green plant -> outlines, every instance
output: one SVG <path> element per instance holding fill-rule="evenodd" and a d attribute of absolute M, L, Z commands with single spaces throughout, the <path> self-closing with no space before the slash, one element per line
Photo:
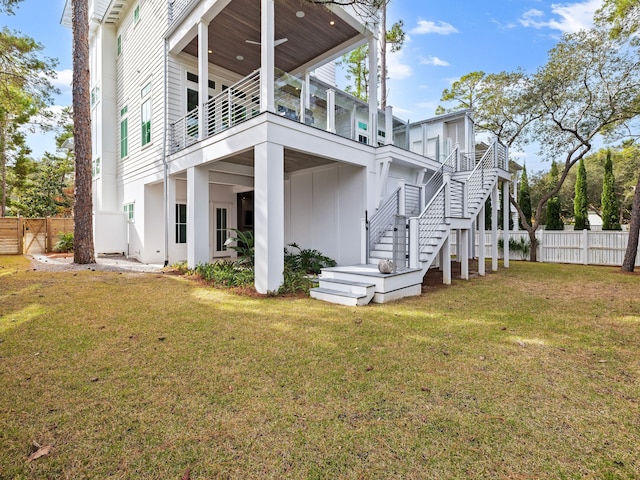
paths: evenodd
<path fill-rule="evenodd" d="M 587 177 L 587 175 L 583 160 L 581 159 L 579 163 L 579 167 L 575 185 L 574 202 L 574 230 L 590 230 L 588 215 Z"/>
<path fill-rule="evenodd" d="M 232 229 L 235 235 L 229 238 L 225 243 L 230 249 L 238 253 L 238 262 L 245 266 L 253 266 L 255 263 L 255 241 L 253 231 L 243 231 L 236 229 Z"/>
<path fill-rule="evenodd" d="M 294 271 L 298 271 L 309 274 L 319 274 L 322 268 L 334 267 L 336 264 L 335 260 L 323 255 L 320 251 L 313 249 L 301 249 L 295 242 L 288 245 L 291 249 L 297 249 L 297 252 L 291 251 L 286 248 L 284 254 L 285 268 L 288 268 Z"/>
<path fill-rule="evenodd" d="M 198 264 L 193 271 L 205 281 L 219 287 L 249 287 L 253 285 L 255 277 L 254 271 L 252 267 L 247 268 L 239 263 L 229 260 L 221 260 L 214 263 L 210 263 Z"/>
<path fill-rule="evenodd" d="M 304 292 L 302 293 L 309 293 L 310 288 L 314 287 L 314 282 L 303 272 L 305 271 L 294 269 L 286 265 L 283 274 L 284 278 L 283 283 L 277 292 L 281 294 Z"/>
<path fill-rule="evenodd" d="M 546 208 L 546 221 L 545 230 L 563 230 L 564 226 L 563 222 L 561 218 L 561 208 L 560 201 L 558 197 L 553 197 L 548 200 Z"/>
<path fill-rule="evenodd" d="M 53 248 L 53 251 L 63 253 L 72 252 L 74 248 L 74 233 L 59 233 L 57 242 Z"/>
<path fill-rule="evenodd" d="M 526 237 L 522 237 L 518 239 L 512 238 L 509 239 L 509 252 L 520 252 L 524 258 L 528 257 L 530 252 L 531 246 L 530 242 Z M 501 237 L 498 241 L 498 247 L 504 251 L 504 241 Z"/>

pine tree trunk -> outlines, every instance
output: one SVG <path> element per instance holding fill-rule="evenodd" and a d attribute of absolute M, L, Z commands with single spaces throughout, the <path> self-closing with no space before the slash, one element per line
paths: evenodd
<path fill-rule="evenodd" d="M 6 132 L 5 123 L 5 118 L 4 115 L 0 121 L 0 157 L 1 181 L 2 195 L 0 211 L 0 217 L 4 217 L 6 214 L 6 205 L 7 199 L 6 190 L 7 186 L 6 175 L 6 145 L 5 130 Z"/>
<path fill-rule="evenodd" d="M 622 270 L 628 272 L 633 272 L 635 264 L 638 246 L 640 231 L 640 177 L 639 177 L 634 196 L 631 213 L 631 218 L 627 248 L 622 266 Z"/>
<path fill-rule="evenodd" d="M 95 263 L 93 236 L 92 198 L 92 163 L 91 140 L 90 89 L 88 32 L 89 28 L 88 15 L 88 0 L 72 0 L 73 50 L 73 105 L 74 127 L 75 173 L 74 237 L 74 262 L 80 264 Z"/>

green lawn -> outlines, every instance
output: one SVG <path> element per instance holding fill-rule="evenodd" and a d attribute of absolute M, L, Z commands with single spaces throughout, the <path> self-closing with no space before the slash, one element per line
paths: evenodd
<path fill-rule="evenodd" d="M 385 305 L 360 308 L 340 307 L 304 298 L 250 298 L 204 287 L 189 279 L 163 274 L 125 274 L 98 272 L 56 273 L 33 271 L 21 257 L 0 257 L 0 479 L 180 479 L 189 466 L 192 479 L 322 479 L 437 479 L 466 478 L 527 479 L 555 478 L 640 479 L 640 275 L 623 275 L 615 268 L 515 263 L 508 270 L 429 291 L 424 296 Z M 49 455 L 27 463 L 33 442 L 54 445 Z"/>

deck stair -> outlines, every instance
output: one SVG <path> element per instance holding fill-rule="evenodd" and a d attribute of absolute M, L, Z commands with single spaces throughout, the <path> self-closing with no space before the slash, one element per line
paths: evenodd
<path fill-rule="evenodd" d="M 340 304 L 358 306 L 372 302 L 382 303 L 413 295 L 420 295 L 422 280 L 426 272 L 436 260 L 453 229 L 469 230 L 498 181 L 500 168 L 506 169 L 506 148 L 496 140 L 475 165 L 472 171 L 459 169 L 461 163 L 458 150 L 454 150 L 437 171 L 422 186 L 401 185 L 379 208 L 367 223 L 366 237 L 367 261 L 357 265 L 322 269 L 319 288 L 311 289 L 310 293 L 313 298 Z M 391 259 L 398 268 L 393 274 L 383 274 L 378 271 L 378 263 L 383 259 Z"/>

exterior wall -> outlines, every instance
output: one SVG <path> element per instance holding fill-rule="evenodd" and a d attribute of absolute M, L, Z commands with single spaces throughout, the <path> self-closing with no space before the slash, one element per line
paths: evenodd
<path fill-rule="evenodd" d="M 302 248 L 316 249 L 335 260 L 340 264 L 360 263 L 360 225 L 366 209 L 365 168 L 346 165 L 331 165 L 292 173 L 285 183 L 285 244 L 295 242 Z"/>

